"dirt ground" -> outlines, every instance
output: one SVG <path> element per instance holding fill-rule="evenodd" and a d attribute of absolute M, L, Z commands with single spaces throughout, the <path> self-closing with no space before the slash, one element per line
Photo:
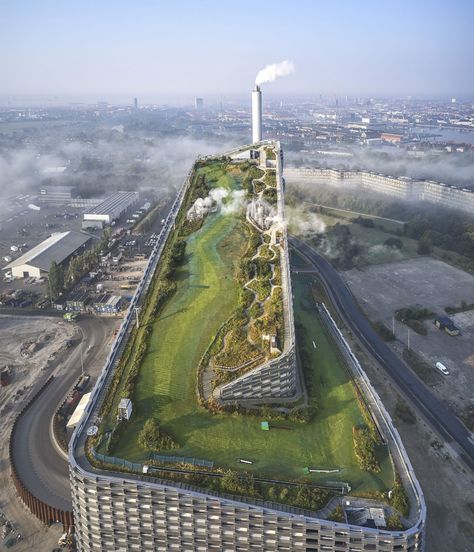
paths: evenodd
<path fill-rule="evenodd" d="M 344 273 L 345 279 L 363 309 L 372 321 L 381 320 L 391 330 L 393 322 L 397 341 L 391 345 L 399 354 L 408 343 L 408 326 L 393 319 L 394 312 L 399 308 L 417 305 L 428 309 L 438 315 L 445 315 L 444 307 L 449 306 L 459 306 L 463 300 L 468 304 L 474 302 L 474 277 L 441 261 L 426 257 L 417 258 L 359 269 L 354 269 Z M 420 335 L 410 330 L 410 347 L 420 355 L 440 376 L 435 367 L 437 361 L 442 362 L 451 373 L 447 376 L 436 377 L 437 383 L 432 385 L 435 394 L 461 416 L 474 404 L 474 310 L 449 316 L 461 330 L 461 336 L 450 336 L 433 325 L 434 316 L 424 321 L 427 332 L 426 336 Z"/>
<path fill-rule="evenodd" d="M 10 469 L 8 457 L 8 444 L 10 432 L 14 419 L 25 403 L 30 392 L 40 381 L 44 381 L 53 369 L 52 360 L 64 349 L 66 341 L 74 337 L 75 331 L 73 326 L 58 318 L 46 317 L 0 316 L 0 369 L 7 365 L 12 366 L 12 381 L 10 385 L 0 388 L 0 441 L 1 445 L 0 454 L 0 512 L 5 515 L 15 529 L 15 534 L 21 534 L 23 539 L 10 549 L 18 552 L 51 550 L 57 545 L 57 541 L 62 531 L 62 527 L 45 528 L 20 502 L 9 479 Z M 21 352 L 27 344 L 31 344 L 30 349 L 34 351 L 25 356 Z M 0 539 L 0 550 L 6 550 L 4 539 Z"/>
<path fill-rule="evenodd" d="M 97 285 L 102 285 L 103 287 L 101 294 L 107 292 L 116 295 L 128 296 L 133 295 L 138 284 L 138 280 L 142 278 L 144 270 L 148 262 L 147 258 L 138 260 L 127 260 L 121 263 L 114 269 L 107 273 L 106 278 L 94 283 L 95 290 Z M 126 286 L 130 281 L 130 289 L 121 288 L 121 286 Z"/>
<path fill-rule="evenodd" d="M 0 368 L 10 366 L 12 373 L 12 381 L 10 385 L 0 388 L 0 417 L 2 421 L 0 428 L 0 438 L 4 438 L 2 433 L 6 427 L 7 420 L 18 411 L 18 405 L 24 403 L 24 396 L 31 387 L 37 383 L 39 378 L 45 379 L 55 357 L 65 346 L 66 341 L 73 338 L 75 330 L 72 325 L 60 319 L 51 317 L 0 316 Z"/>

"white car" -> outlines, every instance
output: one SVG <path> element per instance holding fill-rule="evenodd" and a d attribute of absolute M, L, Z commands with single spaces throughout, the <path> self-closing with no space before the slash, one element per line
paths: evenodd
<path fill-rule="evenodd" d="M 436 362 L 436 368 L 445 375 L 449 375 L 449 371 L 448 370 L 445 366 L 445 365 L 440 362 Z"/>

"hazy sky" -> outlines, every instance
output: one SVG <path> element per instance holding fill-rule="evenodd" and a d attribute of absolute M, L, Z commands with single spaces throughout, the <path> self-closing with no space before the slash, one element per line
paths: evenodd
<path fill-rule="evenodd" d="M 297 73 L 266 86 L 269 92 L 411 95 L 474 97 L 474 0 L 357 0 L 228 1 L 184 0 L 0 0 L 0 94 L 55 94 L 130 95 L 182 93 L 193 95 L 244 93 L 252 86 L 257 71 L 268 63 L 289 59 L 295 63 Z"/>

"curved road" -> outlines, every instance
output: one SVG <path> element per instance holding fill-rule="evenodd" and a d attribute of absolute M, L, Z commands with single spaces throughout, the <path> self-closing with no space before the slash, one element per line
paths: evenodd
<path fill-rule="evenodd" d="M 289 242 L 291 246 L 315 267 L 339 313 L 353 333 L 365 348 L 380 364 L 411 402 L 415 404 L 433 426 L 444 438 L 449 443 L 457 443 L 461 457 L 468 466 L 474 471 L 474 443 L 473 436 L 452 411 L 439 400 L 433 394 L 405 363 L 382 341 L 358 306 L 352 294 L 340 275 L 327 260 L 318 254 L 309 246 L 297 238 L 290 237 Z"/>
<path fill-rule="evenodd" d="M 62 365 L 60 364 L 54 371 L 54 379 L 39 396 L 28 410 L 19 419 L 13 445 L 13 455 L 18 474 L 23 483 L 35 496 L 52 506 L 65 510 L 72 510 L 67 458 L 58 451 L 53 443 L 51 421 L 56 410 L 81 373 L 80 344 L 74 347 Z M 83 332 L 83 352 L 84 370 L 88 371 L 89 366 L 100 361 L 104 356 L 104 350 L 102 346 L 110 336 L 111 327 L 105 320 L 93 317 L 80 319 L 79 324 Z"/>

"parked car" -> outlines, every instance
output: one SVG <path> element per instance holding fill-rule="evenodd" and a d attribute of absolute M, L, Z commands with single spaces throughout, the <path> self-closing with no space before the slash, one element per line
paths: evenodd
<path fill-rule="evenodd" d="M 449 375 L 449 371 L 448 370 L 445 366 L 445 365 L 440 362 L 436 362 L 436 365 L 435 365 L 438 370 L 445 375 Z"/>

